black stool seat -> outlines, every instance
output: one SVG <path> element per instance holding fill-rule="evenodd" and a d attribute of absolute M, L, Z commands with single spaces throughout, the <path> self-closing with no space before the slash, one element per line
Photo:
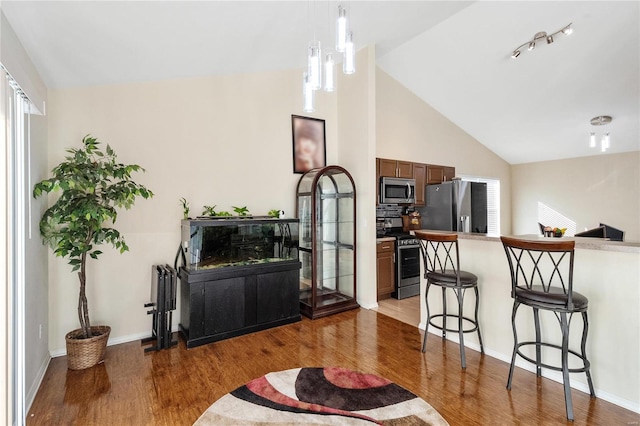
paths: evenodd
<path fill-rule="evenodd" d="M 453 270 L 446 270 L 443 272 L 439 272 L 435 271 L 426 273 L 426 278 L 433 281 L 435 283 L 457 285 L 457 273 Z M 459 271 L 460 281 L 461 286 L 472 286 L 477 284 L 478 279 L 476 275 L 472 273 L 465 271 Z"/>
<path fill-rule="evenodd" d="M 588 318 L 587 314 L 588 298 L 573 290 L 573 277 L 575 242 L 571 240 L 547 241 L 537 239 L 529 240 L 502 236 L 501 238 L 509 265 L 511 282 L 511 295 L 514 301 L 511 320 L 514 339 L 514 344 L 507 385 L 507 389 L 511 391 L 516 355 L 534 364 L 537 376 L 541 376 L 541 368 L 562 372 L 567 420 L 573 421 L 574 417 L 570 384 L 569 373 L 585 373 L 591 397 L 596 397 L 590 373 L 590 364 L 586 354 L 586 343 L 588 328 Z M 520 305 L 532 307 L 535 331 L 535 341 L 519 341 L 516 326 L 516 315 Z M 562 340 L 560 344 L 542 340 L 539 310 L 553 312 L 560 325 Z M 574 312 L 582 315 L 583 325 L 580 352 L 569 348 L 570 323 Z M 560 364 L 548 364 L 542 358 L 542 347 L 561 351 Z M 569 368 L 569 355 L 576 356 L 583 366 Z M 521 351 L 521 347 L 535 347 L 535 358 L 530 357 L 528 351 Z"/>
<path fill-rule="evenodd" d="M 424 263 L 424 275 L 427 281 L 425 293 L 425 299 L 427 314 L 426 326 L 422 348 L 422 352 L 426 351 L 427 338 L 429 325 L 442 331 L 442 337 L 446 338 L 446 331 L 458 333 L 460 350 L 461 367 L 466 369 L 466 360 L 464 342 L 464 333 L 477 332 L 481 353 L 484 353 L 478 318 L 479 295 L 478 290 L 478 277 L 472 273 L 460 270 L 458 247 L 458 233 L 450 233 L 419 231 L 414 232 L 420 243 L 422 259 Z M 432 284 L 441 287 L 442 293 L 442 313 L 432 315 L 429 304 L 429 291 Z M 464 316 L 463 311 L 465 291 L 473 289 L 475 296 L 475 316 L 471 318 Z M 458 308 L 457 313 L 447 313 L 447 301 L 446 294 L 447 290 L 455 292 Z M 448 318 L 454 319 L 455 328 L 448 328 L 447 323 Z"/>
<path fill-rule="evenodd" d="M 544 287 L 540 285 L 534 285 L 529 289 L 518 287 L 515 288 L 516 298 L 522 303 L 530 306 L 539 305 L 542 307 L 559 307 L 566 306 L 568 302 L 568 295 L 564 293 L 562 288 L 552 287 L 545 291 Z M 583 295 L 574 291 L 572 293 L 572 301 L 574 306 L 573 310 L 576 311 L 586 310 L 588 307 L 588 299 Z"/>

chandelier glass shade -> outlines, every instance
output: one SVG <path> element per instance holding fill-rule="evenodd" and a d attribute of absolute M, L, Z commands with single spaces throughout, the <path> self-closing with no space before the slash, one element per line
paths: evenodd
<path fill-rule="evenodd" d="M 345 49 L 343 63 L 343 70 L 344 74 L 353 74 L 355 71 L 355 48 L 353 40 L 353 32 L 349 32 L 347 36 L 347 40 L 345 44 Z"/>
<path fill-rule="evenodd" d="M 314 90 L 321 89 L 322 62 L 321 64 L 321 46 L 320 41 L 314 40 L 309 43 L 308 54 L 308 74 L 311 85 Z"/>
<path fill-rule="evenodd" d="M 340 5 L 338 7 L 338 15 L 336 23 L 336 51 L 342 54 L 345 50 L 345 46 L 347 37 L 347 30 L 348 26 L 346 14 L 346 10 Z"/>
<path fill-rule="evenodd" d="M 315 91 L 322 89 L 327 92 L 332 92 L 336 90 L 336 59 L 337 54 L 342 54 L 343 58 L 343 74 L 351 74 L 355 73 L 355 48 L 353 31 L 351 31 L 347 17 L 347 10 L 342 5 L 338 5 L 338 11 L 335 23 L 335 32 L 336 38 L 335 42 L 336 52 L 322 50 L 320 41 L 316 39 L 314 31 L 313 41 L 309 42 L 307 53 L 307 70 L 303 76 L 303 110 L 306 112 L 315 112 Z M 325 47 L 331 45 L 330 43 L 325 43 Z"/>
<path fill-rule="evenodd" d="M 314 92 L 309 77 L 308 72 L 303 72 L 303 82 L 302 86 L 303 92 L 303 111 L 306 112 L 311 113 L 315 111 Z"/>
<path fill-rule="evenodd" d="M 335 64 L 332 53 L 327 53 L 325 57 L 324 68 L 324 90 L 328 92 L 333 92 L 335 89 Z"/>

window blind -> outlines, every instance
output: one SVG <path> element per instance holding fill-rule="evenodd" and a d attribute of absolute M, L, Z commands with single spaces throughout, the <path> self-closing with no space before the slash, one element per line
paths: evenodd
<path fill-rule="evenodd" d="M 499 179 L 471 176 L 467 176 L 461 175 L 460 178 L 466 181 L 479 182 L 487 184 L 487 233 L 490 235 L 500 235 L 500 183 Z"/>

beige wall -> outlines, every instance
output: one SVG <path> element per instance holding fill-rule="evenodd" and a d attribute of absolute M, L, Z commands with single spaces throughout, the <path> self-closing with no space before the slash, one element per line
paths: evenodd
<path fill-rule="evenodd" d="M 99 261 L 90 260 L 88 267 L 88 295 L 90 312 L 93 324 L 109 324 L 112 328 L 111 344 L 142 337 L 151 332 L 151 320 L 142 304 L 148 301 L 152 264 L 172 263 L 180 241 L 180 221 L 183 213 L 178 198 L 185 197 L 190 203 L 192 216 L 201 214 L 203 205 L 217 205 L 218 210 L 232 210 L 232 206 L 247 206 L 252 214 L 264 215 L 271 209 L 283 209 L 288 217 L 295 216 L 295 187 L 300 176 L 292 173 L 291 114 L 310 115 L 302 113 L 301 70 L 281 72 L 187 79 L 160 82 L 55 90 L 49 91 L 49 169 L 61 160 L 67 147 L 78 146 L 83 136 L 90 133 L 113 147 L 122 162 L 139 164 L 147 170 L 135 178 L 156 193 L 152 200 L 139 200 L 131 210 L 120 212 L 116 226 L 126 238 L 131 251 L 121 255 L 107 247 Z M 64 334 L 78 327 L 76 312 L 78 281 L 64 260 L 50 256 L 50 349 L 54 355 L 64 353 Z M 327 142 L 327 164 L 338 162 L 336 108 L 337 95 L 319 93 L 315 116 L 326 120 Z M 174 330 L 178 322 L 179 310 L 174 316 Z"/>
<path fill-rule="evenodd" d="M 361 306 L 368 308 L 377 306 L 376 268 L 372 266 L 376 261 L 375 224 L 375 201 L 376 197 L 375 182 L 375 145 L 376 141 L 375 128 L 375 77 L 376 73 L 375 60 L 375 48 L 373 46 L 359 50 L 356 60 L 356 73 L 352 75 L 339 75 L 338 102 L 338 116 L 339 154 L 340 164 L 350 172 L 356 184 L 357 242 L 356 250 L 357 258 L 357 299 Z"/>
<path fill-rule="evenodd" d="M 640 151 L 626 153 L 596 156 L 516 165 L 512 166 L 513 208 L 514 223 L 513 228 L 515 234 L 538 233 L 537 202 L 541 202 L 576 222 L 577 231 L 595 227 L 601 222 L 625 230 L 625 241 L 640 241 Z"/>
<path fill-rule="evenodd" d="M 379 68 L 376 75 L 376 134 L 377 138 L 376 153 L 377 157 L 451 166 L 455 166 L 457 175 L 465 175 L 499 179 L 501 191 L 501 234 L 511 234 L 511 186 L 510 165 L 411 92 Z"/>

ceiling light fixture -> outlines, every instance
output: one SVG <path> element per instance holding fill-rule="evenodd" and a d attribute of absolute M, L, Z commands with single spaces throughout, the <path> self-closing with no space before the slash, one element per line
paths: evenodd
<path fill-rule="evenodd" d="M 590 123 L 592 126 L 606 126 L 613 121 L 611 116 L 598 116 L 591 119 Z M 606 127 L 605 127 L 604 132 L 601 138 L 601 152 L 605 152 L 610 146 L 610 133 Z M 590 137 L 589 145 L 592 149 L 596 147 L 596 132 L 591 132 Z"/>
<path fill-rule="evenodd" d="M 571 28 L 572 23 L 570 23 L 558 31 L 548 34 L 543 31 L 535 34 L 532 39 L 522 44 L 512 51 L 511 58 L 515 58 L 520 57 L 521 49 L 527 46 L 527 50 L 529 51 L 533 50 L 536 46 L 536 41 L 546 40 L 546 44 L 550 44 L 554 42 L 554 36 L 562 33 L 566 35 L 570 35 L 573 31 L 572 26 Z"/>
<path fill-rule="evenodd" d="M 316 39 L 316 34 L 314 29 L 312 41 L 308 44 L 307 59 L 307 70 L 303 75 L 303 111 L 308 112 L 315 112 L 315 91 L 321 89 L 327 92 L 335 91 L 336 80 L 335 71 L 335 55 L 327 49 L 323 52 L 320 41 Z M 355 73 L 355 47 L 353 41 L 353 35 L 347 17 L 347 10 L 342 5 L 338 5 L 338 11 L 335 26 L 335 36 L 336 53 L 343 53 L 343 74 L 351 74 Z M 308 2 L 309 26 L 312 27 L 311 8 L 311 1 Z M 327 2 L 327 19 L 329 16 L 329 2 Z M 313 6 L 315 19 L 315 1 Z M 330 27 L 329 22 L 326 27 Z M 329 46 L 329 42 L 324 45 Z"/>

